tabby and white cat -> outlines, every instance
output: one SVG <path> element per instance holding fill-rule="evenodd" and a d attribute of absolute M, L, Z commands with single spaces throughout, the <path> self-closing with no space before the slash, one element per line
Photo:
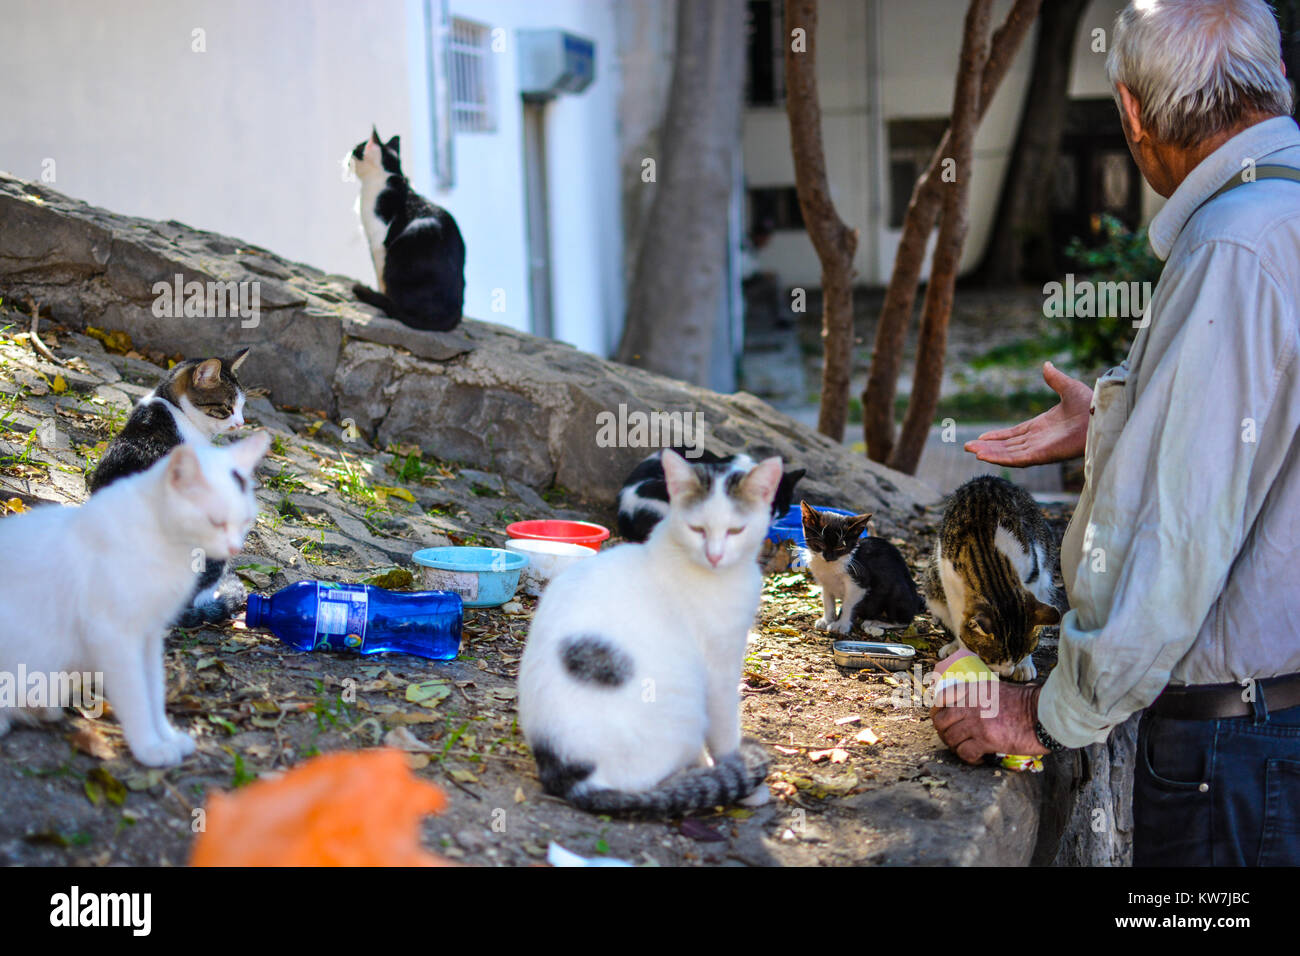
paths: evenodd
<path fill-rule="evenodd" d="M 190 556 L 197 548 L 224 561 L 238 552 L 257 514 L 252 472 L 270 444 L 265 432 L 226 447 L 184 442 L 146 471 L 117 480 L 78 506 L 45 506 L 0 521 L 0 672 L 15 673 L 21 666 L 30 674 L 98 673 L 103 675 L 104 689 L 135 759 L 150 767 L 177 764 L 196 749 L 192 738 L 172 727 L 166 718 L 163 644 L 168 624 L 187 603 L 195 585 Z M 58 720 L 62 710 L 52 705 L 35 709 L 0 708 L 0 735 L 8 731 L 12 721 Z"/>
<path fill-rule="evenodd" d="M 402 173 L 400 162 L 400 136 L 394 136 L 385 145 L 374 128 L 371 137 L 356 146 L 348 158 L 349 166 L 362 184 L 357 209 L 372 255 L 379 291 L 358 283 L 352 289 L 358 299 L 378 308 L 407 325 L 416 329 L 447 331 L 460 323 L 463 311 L 465 246 L 456 222 L 449 212 L 417 194 Z"/>
<path fill-rule="evenodd" d="M 739 474 L 726 465 L 692 465 L 670 450 L 662 455 L 670 509 L 645 544 L 623 544 L 574 564 L 551 581 L 539 602 L 521 663 L 519 681 L 519 721 L 533 751 L 544 790 L 591 812 L 666 815 L 748 799 L 751 806 L 765 801 L 768 758 L 759 742 L 741 740 L 738 692 L 748 631 L 755 620 L 762 578 L 755 559 L 768 528 L 771 501 L 781 477 L 781 459 L 772 457 Z"/>
<path fill-rule="evenodd" d="M 939 651 L 942 658 L 963 647 L 977 655 L 998 674 L 1019 681 L 1033 680 L 1037 673 L 1031 655 L 1037 645 L 1041 626 L 1057 624 L 1068 604 L 1052 578 L 1058 566 L 1058 546 L 1043 515 L 1029 492 L 1000 477 L 982 476 L 969 481 L 953 492 L 946 505 L 932 562 L 926 573 L 925 588 L 928 608 L 955 639 Z"/>
<path fill-rule="evenodd" d="M 87 485 L 92 494 L 129 475 L 146 470 L 183 442 L 206 446 L 215 435 L 242 427 L 246 396 L 236 374 L 250 352 L 246 347 L 230 358 L 189 359 L 172 367 L 164 381 L 135 407 L 121 433 L 109 445 Z M 235 613 L 245 598 L 244 586 L 233 576 L 226 576 L 226 562 L 209 558 L 195 585 L 191 606 L 185 609 L 174 624 L 185 628 L 223 621 Z"/>
<path fill-rule="evenodd" d="M 619 535 L 627 541 L 640 542 L 647 540 L 651 532 L 669 511 L 669 499 L 662 460 L 663 451 L 656 451 L 639 463 L 627 477 L 619 493 L 617 524 Z M 755 464 L 750 456 L 743 454 L 720 456 L 702 449 L 697 457 L 687 459 L 693 463 L 726 467 L 731 473 L 742 475 L 751 470 Z M 771 513 L 773 518 L 782 516 L 790 509 L 795 485 L 807 474 L 804 468 L 783 473 L 772 503 Z M 684 449 L 672 449 L 678 456 L 684 456 Z"/>
<path fill-rule="evenodd" d="M 815 623 L 816 628 L 846 635 L 863 621 L 897 624 L 908 623 L 925 608 L 905 560 L 897 548 L 885 539 L 872 536 L 864 537 L 871 514 L 844 516 L 818 510 L 804 501 L 801 506 L 809 569 L 822 590 L 824 616 Z"/>

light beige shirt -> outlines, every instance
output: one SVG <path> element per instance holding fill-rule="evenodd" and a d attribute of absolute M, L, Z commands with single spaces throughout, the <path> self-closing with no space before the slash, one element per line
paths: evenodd
<path fill-rule="evenodd" d="M 1200 206 L 1248 162 L 1300 167 L 1300 132 L 1291 118 L 1273 118 L 1239 133 L 1194 168 L 1152 222 L 1148 233 L 1155 253 L 1167 261 L 1126 362 L 1097 380 L 1085 454 L 1085 488 L 1062 545 L 1062 568 L 1072 608 L 1062 620 L 1059 663 L 1045 682 L 1038 713 L 1047 732 L 1071 747 L 1103 741 L 1113 727 L 1152 702 L 1169 682 L 1194 684 L 1239 682 L 1300 671 L 1300 246 L 1300 183 L 1271 180 L 1251 182 Z"/>

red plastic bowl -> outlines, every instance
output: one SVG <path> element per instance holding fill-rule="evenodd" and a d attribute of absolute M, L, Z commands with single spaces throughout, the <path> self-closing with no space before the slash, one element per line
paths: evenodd
<path fill-rule="evenodd" d="M 519 539 L 548 540 L 582 545 L 598 549 L 601 543 L 610 537 L 610 530 L 596 523 L 562 520 L 530 520 L 511 523 L 507 528 L 508 537 Z"/>

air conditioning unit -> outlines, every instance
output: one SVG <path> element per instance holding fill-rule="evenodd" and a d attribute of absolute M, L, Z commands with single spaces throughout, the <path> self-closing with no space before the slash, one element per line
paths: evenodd
<path fill-rule="evenodd" d="M 519 53 L 519 75 L 520 91 L 525 100 L 542 101 L 551 99 L 562 93 L 581 93 L 594 81 L 595 63 L 595 43 L 588 39 L 559 29 L 517 30 L 517 45 Z"/>

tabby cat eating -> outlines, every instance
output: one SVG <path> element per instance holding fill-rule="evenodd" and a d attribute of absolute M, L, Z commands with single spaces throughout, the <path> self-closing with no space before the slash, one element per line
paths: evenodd
<path fill-rule="evenodd" d="M 970 480 L 953 492 L 946 505 L 933 558 L 925 577 L 927 607 L 954 639 L 939 652 L 942 658 L 963 648 L 977 655 L 998 675 L 1022 682 L 1037 676 L 1031 654 L 1037 645 L 1041 626 L 1057 624 L 1067 606 L 1063 592 L 1055 586 L 1053 576 L 1058 566 L 1058 548 L 1047 522 L 1029 492 L 1000 477 L 982 476 Z"/>

